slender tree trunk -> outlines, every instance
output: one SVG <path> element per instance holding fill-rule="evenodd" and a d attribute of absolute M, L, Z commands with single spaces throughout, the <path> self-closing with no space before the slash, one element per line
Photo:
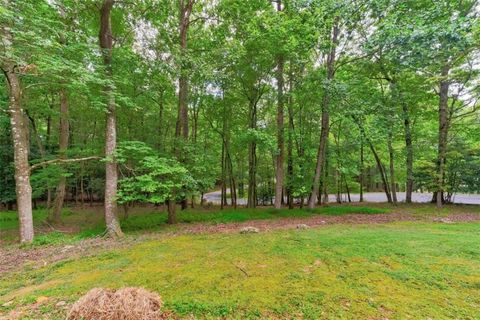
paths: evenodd
<path fill-rule="evenodd" d="M 324 162 L 326 145 L 329 134 L 329 110 L 330 98 L 328 87 L 324 94 L 322 104 L 322 123 L 320 139 L 317 155 L 317 160 L 312 188 L 308 203 L 308 207 L 312 209 L 314 208 L 319 191 L 319 183 L 322 172 L 322 166 Z M 336 47 L 338 40 L 339 31 L 338 24 L 338 19 L 336 19 L 333 26 L 331 39 L 332 47 L 327 59 L 327 80 L 330 81 L 334 79 L 335 69 Z"/>
<path fill-rule="evenodd" d="M 364 153 L 363 138 L 361 135 L 360 140 L 360 180 L 360 202 L 363 202 L 364 200 L 363 193 L 364 175 Z"/>
<path fill-rule="evenodd" d="M 368 145 L 373 155 L 377 165 L 377 167 L 381 177 L 383 186 L 387 199 L 388 203 L 392 203 L 392 199 L 391 194 L 389 188 L 388 180 L 386 176 L 385 170 L 381 160 L 377 153 L 373 144 L 366 134 L 364 129 L 360 120 L 355 117 L 353 117 L 354 120 L 357 124 L 363 137 Z"/>
<path fill-rule="evenodd" d="M 439 126 L 438 149 L 437 172 L 437 191 L 436 202 L 437 208 L 441 208 L 443 204 L 444 191 L 445 170 L 447 146 L 448 128 L 448 93 L 450 84 L 448 78 L 450 70 L 448 66 L 444 66 L 441 73 L 442 78 L 440 82 L 439 101 Z"/>
<path fill-rule="evenodd" d="M 180 74 L 178 82 L 179 90 L 177 122 L 176 127 L 176 137 L 178 138 L 183 137 L 183 141 L 187 141 L 189 133 L 188 130 L 188 68 L 186 68 L 186 56 L 188 31 L 190 23 L 190 15 L 192 11 L 194 0 L 179 0 L 179 21 L 180 43 L 180 54 L 181 58 L 180 65 Z"/>
<path fill-rule="evenodd" d="M 84 209 L 85 195 L 84 184 L 83 167 L 83 163 L 82 165 L 82 169 L 80 177 L 80 185 L 81 203 L 81 208 Z"/>
<path fill-rule="evenodd" d="M 230 192 L 231 204 L 236 210 L 237 206 L 237 203 L 236 186 L 234 174 L 233 169 L 233 164 L 230 153 L 229 148 L 228 134 L 225 143 L 226 158 L 227 164 L 227 171 L 230 178 Z"/>
<path fill-rule="evenodd" d="M 284 74 L 284 58 L 282 54 L 279 54 L 277 58 L 277 116 L 276 120 L 277 124 L 277 147 L 275 179 L 275 200 L 274 207 L 279 210 L 282 206 L 283 192 L 284 170 L 283 166 L 284 162 Z M 281 0 L 277 0 L 277 11 L 282 12 L 282 5 Z"/>
<path fill-rule="evenodd" d="M 393 204 L 395 205 L 397 204 L 396 183 L 395 177 L 394 160 L 394 152 L 392 144 L 393 137 L 391 132 L 389 132 L 388 141 L 389 162 L 390 180 L 392 200 Z"/>
<path fill-rule="evenodd" d="M 249 172 L 248 191 L 247 208 L 255 208 L 257 203 L 256 182 L 256 140 L 251 140 L 248 145 L 248 154 Z M 251 101 L 250 104 L 250 110 L 249 121 L 250 119 L 249 128 L 255 130 L 258 122 L 256 120 L 257 116 L 257 107 L 255 102 Z"/>
<path fill-rule="evenodd" d="M 46 149 L 42 142 L 41 138 L 38 132 L 35 120 L 26 112 L 27 115 L 30 120 L 35 138 L 41 157 L 44 159 L 46 158 Z M 47 188 L 47 201 L 46 205 L 47 209 L 50 209 L 51 203 L 51 189 L 48 185 Z M 45 166 L 42 167 L 45 168 Z M 36 209 L 35 206 L 34 209 Z"/>
<path fill-rule="evenodd" d="M 345 174 L 344 176 L 344 180 L 346 191 L 347 192 L 348 202 L 350 203 L 352 202 L 351 198 L 350 191 L 347 180 Z"/>
<path fill-rule="evenodd" d="M 293 209 L 294 205 L 293 190 L 294 172 L 293 155 L 293 145 L 294 123 L 293 100 L 292 94 L 293 88 L 293 77 L 292 66 L 290 63 L 289 82 L 289 89 L 290 93 L 288 96 L 288 131 L 287 154 L 287 170 L 288 182 L 286 187 L 287 201 L 289 209 Z"/>
<path fill-rule="evenodd" d="M 226 196 L 226 181 L 225 162 L 225 144 L 223 140 L 222 142 L 221 161 L 221 209 L 222 210 L 224 209 Z"/>
<path fill-rule="evenodd" d="M 105 86 L 104 91 L 107 98 L 107 112 L 105 142 L 106 170 L 105 193 L 105 220 L 108 234 L 113 237 L 119 237 L 123 236 L 117 214 L 117 201 L 116 203 L 118 177 L 117 166 L 114 156 L 116 145 L 116 108 L 113 83 L 110 83 Z M 111 59 L 112 61 L 112 51 L 113 39 L 111 29 L 110 13 L 115 0 L 104 0 L 100 12 L 100 25 L 99 42 L 103 57 L 106 78 L 111 82 L 113 81 Z"/>
<path fill-rule="evenodd" d="M 170 199 L 171 200 L 167 200 L 168 219 L 168 224 L 175 224 L 177 223 L 176 210 L 176 206 L 175 201 Z"/>
<path fill-rule="evenodd" d="M 68 108 L 68 101 L 67 94 L 65 88 L 60 88 L 60 118 L 59 141 L 59 159 L 66 159 L 66 152 L 68 147 L 69 141 L 69 131 Z M 66 190 L 66 178 L 63 174 L 60 178 L 56 191 L 53 208 L 49 216 L 49 220 L 54 223 L 60 223 L 61 219 L 61 211 L 63 207 Z"/>
<path fill-rule="evenodd" d="M 279 210 L 282 206 L 282 195 L 283 189 L 284 171 L 283 167 L 284 159 L 284 100 L 283 85 L 284 87 L 283 72 L 284 64 L 283 57 L 280 56 L 277 60 L 277 76 L 278 94 L 277 117 L 277 145 L 276 166 L 276 170 L 275 175 L 276 179 L 275 190 L 275 202 L 274 207 Z"/>
<path fill-rule="evenodd" d="M 186 58 L 188 29 L 190 25 L 190 16 L 195 0 L 178 0 L 179 8 L 179 22 L 180 54 L 180 73 L 178 81 L 178 109 L 175 135 L 178 144 L 182 141 L 184 145 L 188 140 L 189 134 L 188 111 L 188 92 L 189 88 L 188 79 L 188 71 Z M 186 160 L 182 150 L 176 146 L 175 151 L 177 158 L 180 162 L 185 162 Z M 182 210 L 187 208 L 187 198 L 183 198 L 181 204 Z M 171 200 L 173 202 L 175 198 L 175 193 Z M 171 221 L 176 221 L 176 218 L 172 218 Z"/>
<path fill-rule="evenodd" d="M 160 151 L 164 151 L 163 128 L 163 121 L 164 115 L 163 117 L 164 109 L 164 91 L 165 90 L 161 89 L 158 103 L 159 107 L 158 114 L 159 118 L 158 122 L 157 133 L 158 137 L 157 138 L 157 146 Z"/>
<path fill-rule="evenodd" d="M 410 118 L 408 110 L 408 107 L 406 103 L 402 103 L 402 109 L 404 121 L 405 142 L 406 150 L 406 203 L 411 203 L 412 201 L 413 186 L 414 182 L 413 173 L 413 155 L 412 136 L 411 129 Z"/>
<path fill-rule="evenodd" d="M 329 157 L 328 159 L 329 151 L 329 145 L 327 140 L 326 153 L 324 165 L 324 168 L 323 173 L 324 171 L 323 195 L 323 199 L 322 203 L 324 204 L 328 204 L 329 200 L 328 191 L 328 187 L 329 167 Z M 318 191 L 321 192 L 321 190 Z"/>

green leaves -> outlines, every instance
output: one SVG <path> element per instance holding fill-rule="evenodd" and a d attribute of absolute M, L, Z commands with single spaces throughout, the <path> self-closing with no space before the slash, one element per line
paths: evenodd
<path fill-rule="evenodd" d="M 120 165 L 123 177 L 119 182 L 119 186 L 118 199 L 119 203 L 135 202 L 162 203 L 169 199 L 174 195 L 180 198 L 187 196 L 196 190 L 196 182 L 185 167 L 180 164 L 177 160 L 158 156 L 153 150 L 142 142 L 134 141 L 128 141 L 121 144 L 117 149 L 116 154 L 116 158 Z"/>

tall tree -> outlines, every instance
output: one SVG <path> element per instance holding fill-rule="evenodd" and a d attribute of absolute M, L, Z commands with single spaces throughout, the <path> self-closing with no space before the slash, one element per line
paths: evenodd
<path fill-rule="evenodd" d="M 340 32 L 339 25 L 339 20 L 337 16 L 334 20 L 331 32 L 331 36 L 330 40 L 331 46 L 330 52 L 328 53 L 326 66 L 327 70 L 327 86 L 322 101 L 322 112 L 321 129 L 320 140 L 317 153 L 315 172 L 313 183 L 308 203 L 308 207 L 312 209 L 314 208 L 318 197 L 320 178 L 322 174 L 322 169 L 324 164 L 328 138 L 330 129 L 330 115 L 329 111 L 330 95 L 328 86 L 330 86 L 335 74 L 336 49 L 338 42 L 338 37 Z"/>
<path fill-rule="evenodd" d="M 32 206 L 32 190 L 30 182 L 29 147 L 29 133 L 24 110 L 22 106 L 22 86 L 19 73 L 22 67 L 12 58 L 15 56 L 13 51 L 14 39 L 11 30 L 11 26 L 12 20 L 7 23 L 2 23 L 1 31 L 2 41 L 2 47 L 1 67 L 5 76 L 9 99 L 9 109 L 13 144 L 15 173 L 15 184 L 17 200 L 17 209 L 19 217 L 20 235 L 20 242 L 25 243 L 32 242 L 34 236 Z M 3 4 L 7 9 L 11 2 L 7 0 L 3 0 Z M 27 70 L 25 65 L 23 70 Z"/>
<path fill-rule="evenodd" d="M 105 76 L 109 82 L 104 88 L 104 92 L 107 99 L 105 142 L 106 169 L 105 186 L 105 206 L 104 210 L 105 216 L 105 220 L 108 234 L 113 237 L 121 237 L 123 235 L 117 215 L 117 187 L 118 179 L 117 164 L 115 158 L 115 152 L 117 140 L 116 115 L 116 106 L 113 79 L 112 60 L 113 38 L 111 26 L 111 11 L 115 1 L 113 0 L 104 0 L 100 9 L 100 22 L 99 43 L 102 54 L 105 71 Z"/>
<path fill-rule="evenodd" d="M 277 144 L 276 167 L 276 171 L 275 176 L 276 180 L 275 189 L 275 201 L 274 206 L 276 209 L 280 209 L 283 201 L 284 171 L 284 122 L 284 58 L 283 53 L 277 53 L 277 71 L 276 75 L 277 83 L 277 114 L 276 118 L 277 126 Z M 280 15 L 283 9 L 281 0 L 277 0 L 277 11 Z"/>

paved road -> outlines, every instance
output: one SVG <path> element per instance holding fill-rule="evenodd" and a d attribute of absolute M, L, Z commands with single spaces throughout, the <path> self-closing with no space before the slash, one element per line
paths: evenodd
<path fill-rule="evenodd" d="M 455 194 L 452 199 L 454 203 L 463 204 L 476 204 L 480 205 L 480 194 Z M 387 199 L 385 193 L 377 192 L 373 192 L 369 193 L 364 193 L 364 201 L 369 202 L 387 202 Z M 412 201 L 420 203 L 426 203 L 431 201 L 432 195 L 429 193 L 412 193 Z M 205 201 L 210 202 L 214 204 L 220 204 L 221 195 L 221 191 L 219 190 L 217 191 L 211 192 L 204 195 Z M 398 201 L 405 201 L 405 192 L 398 192 L 397 197 Z M 351 194 L 351 198 L 353 202 L 358 202 L 360 197 L 359 198 L 359 194 Z M 247 200 L 243 198 L 236 201 L 240 205 L 245 205 Z M 335 195 L 329 195 L 330 202 L 334 202 L 336 198 L 335 199 Z M 347 196 L 343 194 L 342 201 L 348 201 Z M 230 202 L 229 197 L 226 201 Z M 227 194 L 229 191 L 227 189 Z"/>

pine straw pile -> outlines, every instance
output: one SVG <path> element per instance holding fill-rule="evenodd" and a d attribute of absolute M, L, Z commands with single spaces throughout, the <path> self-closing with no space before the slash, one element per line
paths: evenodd
<path fill-rule="evenodd" d="M 163 319 L 161 310 L 162 304 L 161 298 L 158 294 L 150 292 L 142 288 L 128 287 L 117 290 L 109 290 L 101 288 L 95 288 L 91 290 L 77 301 L 72 307 L 67 316 L 67 320 L 154 320 Z"/>

